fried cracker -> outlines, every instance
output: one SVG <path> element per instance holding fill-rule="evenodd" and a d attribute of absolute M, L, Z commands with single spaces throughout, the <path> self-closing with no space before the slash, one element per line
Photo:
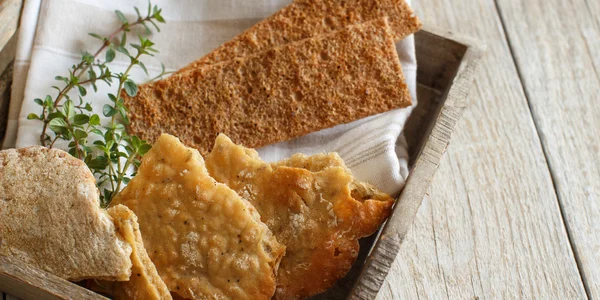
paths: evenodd
<path fill-rule="evenodd" d="M 51 149 L 36 146 L 17 150 L 13 149 L 0 151 L 0 255 L 15 257 L 31 265 L 65 279 L 75 281 L 90 278 L 112 280 L 129 280 L 132 264 L 130 259 L 131 247 L 116 231 L 110 216 L 100 208 L 99 194 L 94 177 L 84 162 L 61 150 Z"/>
<path fill-rule="evenodd" d="M 421 23 L 408 4 L 403 0 L 295 0 L 294 2 L 268 18 L 256 24 L 246 31 L 211 52 L 205 56 L 189 64 L 179 72 L 198 68 L 207 65 L 245 56 L 296 41 L 323 34 L 327 34 L 345 27 L 384 17 L 389 19 L 394 40 L 397 41 L 416 31 L 421 27 Z"/>
<path fill-rule="evenodd" d="M 393 202 L 392 198 L 368 185 L 354 181 L 351 174 L 336 154 L 319 155 L 314 158 L 298 155 L 284 162 L 270 164 L 262 161 L 255 150 L 236 145 L 224 135 L 219 135 L 212 151 L 206 158 L 206 165 L 211 175 L 218 181 L 226 184 L 256 207 L 262 219 L 273 232 L 279 242 L 286 245 L 286 253 L 280 264 L 277 281 L 276 299 L 299 299 L 311 296 L 324 291 L 347 273 L 358 254 L 359 247 L 358 239 L 372 234 L 389 215 Z"/>
<path fill-rule="evenodd" d="M 196 148 L 203 154 L 208 154 L 218 133 L 225 133 L 236 142 L 255 148 L 285 140 L 389 110 L 408 106 L 411 102 L 391 33 L 385 18 L 349 27 L 331 34 L 316 37 L 293 43 L 243 58 L 209 66 L 172 76 L 163 80 L 140 86 L 136 97 L 124 96 L 130 118 L 129 132 L 149 141 L 154 141 L 163 133 L 175 134 L 187 145 Z"/>
<path fill-rule="evenodd" d="M 277 242 L 269 229 L 260 221 L 260 217 L 253 207 L 224 184 L 218 183 L 208 175 L 204 162 L 198 151 L 184 146 L 174 136 L 162 135 L 144 157 L 137 174 L 112 203 L 126 205 L 138 216 L 142 237 L 150 258 L 170 290 L 185 298 L 206 299 L 270 299 L 275 289 L 275 275 L 285 248 Z"/>
<path fill-rule="evenodd" d="M 131 246 L 133 250 L 131 255 L 132 265 L 132 272 L 129 281 L 119 282 L 114 283 L 112 290 L 113 299 L 118 300 L 165 300 L 172 299 L 170 292 L 164 282 L 160 277 L 154 265 L 150 259 L 145 249 L 139 228 L 137 217 L 132 211 L 125 206 L 121 205 L 117 205 L 107 210 L 115 222 L 116 228 Z"/>
<path fill-rule="evenodd" d="M 289 158 L 276 162 L 275 162 L 270 165 L 277 166 L 284 166 L 296 168 L 302 168 L 308 170 L 312 172 L 318 172 L 323 170 L 329 167 L 339 167 L 343 168 L 349 172 L 340 156 L 336 153 L 332 152 L 333 153 L 325 153 L 309 156 L 299 153 L 295 154 Z"/>

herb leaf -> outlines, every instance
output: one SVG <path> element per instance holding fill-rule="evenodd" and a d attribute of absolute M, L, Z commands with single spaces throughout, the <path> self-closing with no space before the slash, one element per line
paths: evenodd
<path fill-rule="evenodd" d="M 128 22 L 127 18 L 124 15 L 121 11 L 117 10 L 115 10 L 115 13 L 122 23 L 127 24 Z"/>
<path fill-rule="evenodd" d="M 106 61 L 108 62 L 112 62 L 114 59 L 116 54 L 114 50 L 111 48 L 109 48 L 106 53 Z"/>
<path fill-rule="evenodd" d="M 124 86 L 126 93 L 131 97 L 133 97 L 137 95 L 138 89 L 137 85 L 132 81 L 131 80 L 127 80 L 126 82 L 125 80 Z"/>

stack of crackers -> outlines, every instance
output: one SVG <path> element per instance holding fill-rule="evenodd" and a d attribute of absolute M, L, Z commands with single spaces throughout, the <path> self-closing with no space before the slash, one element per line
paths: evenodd
<path fill-rule="evenodd" d="M 419 29 L 419 21 L 404 0 L 296 0 L 292 4 L 166 79 L 141 86 L 135 98 L 124 95 L 130 114 L 129 132 L 154 143 L 131 182 L 116 196 L 108 210 L 100 210 L 93 176 L 84 163 L 61 151 L 38 147 L 0 151 L 0 251 L 0 255 L 10 255 L 68 280 L 92 279 L 90 288 L 108 293 L 115 299 L 302 299 L 325 291 L 349 271 L 358 254 L 360 238 L 373 234 L 390 214 L 394 200 L 367 183 L 357 181 L 337 154 L 295 155 L 286 160 L 272 163 L 264 162 L 253 148 L 281 141 L 392 109 L 408 106 L 411 102 L 394 43 Z"/>
<path fill-rule="evenodd" d="M 357 256 L 359 249 L 358 239 L 372 234 L 388 216 L 394 201 L 390 196 L 380 192 L 368 184 L 356 181 L 337 154 L 321 154 L 310 157 L 298 155 L 284 161 L 268 163 L 261 160 L 256 151 L 234 144 L 226 135 L 219 135 L 210 154 L 204 160 L 197 150 L 185 147 L 177 138 L 163 134 L 144 158 L 136 176 L 113 201 L 113 205 L 125 205 L 138 216 L 145 247 L 160 276 L 169 290 L 185 298 L 206 299 L 302 299 L 324 291 L 347 273 Z"/>
<path fill-rule="evenodd" d="M 154 143 L 163 132 L 177 136 L 187 145 L 196 148 L 203 154 L 208 153 L 218 133 L 227 134 L 234 142 L 256 148 L 394 109 L 409 106 L 411 101 L 394 43 L 419 29 L 421 24 L 409 6 L 402 0 L 296 0 L 291 4 L 203 57 L 185 67 L 166 79 L 141 85 L 135 98 L 123 94 L 130 116 L 129 132 Z"/>

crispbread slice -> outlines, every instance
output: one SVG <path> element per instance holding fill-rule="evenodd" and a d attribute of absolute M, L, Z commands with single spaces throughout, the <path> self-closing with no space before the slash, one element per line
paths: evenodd
<path fill-rule="evenodd" d="M 98 191 L 95 184 L 95 179 L 84 162 L 61 150 L 51 149 L 36 146 L 17 150 L 13 149 L 0 151 L 0 255 L 12 256 L 43 270 L 65 279 L 75 281 L 88 278 L 112 280 L 129 280 L 132 266 L 130 256 L 132 249 L 118 234 L 109 215 L 100 208 Z"/>
<path fill-rule="evenodd" d="M 175 134 L 187 145 L 195 147 L 203 154 L 208 153 L 218 133 L 225 133 L 236 142 L 254 148 L 289 139 L 322 129 L 349 122 L 371 115 L 410 105 L 411 101 L 388 25 L 384 18 L 353 26 L 329 35 L 320 36 L 274 48 L 269 51 L 179 74 L 157 82 L 140 86 L 137 95 L 133 98 L 125 96 L 125 101 L 130 113 L 129 132 L 154 142 L 162 133 Z"/>
<path fill-rule="evenodd" d="M 132 247 L 133 250 L 131 255 L 132 265 L 132 273 L 128 281 L 118 282 L 114 283 L 112 290 L 113 299 L 118 300 L 165 300 L 172 299 L 171 295 L 166 285 L 159 275 L 154 265 L 150 259 L 145 249 L 139 228 L 137 217 L 132 211 L 125 206 L 121 205 L 117 205 L 107 210 L 113 219 L 118 231 Z"/>
<path fill-rule="evenodd" d="M 379 227 L 391 211 L 393 200 L 390 196 L 378 191 L 370 185 L 355 181 L 339 156 L 335 154 L 319 155 L 313 157 L 297 156 L 281 163 L 267 163 L 262 161 L 255 150 L 233 144 L 225 135 L 219 135 L 212 151 L 206 158 L 206 165 L 212 177 L 226 184 L 256 207 L 262 219 L 273 232 L 279 242 L 286 246 L 286 253 L 282 259 L 278 273 L 275 299 L 302 299 L 324 291 L 347 273 L 358 254 L 359 247 L 358 239 L 371 234 Z"/>
<path fill-rule="evenodd" d="M 345 27 L 384 17 L 389 19 L 394 40 L 397 41 L 416 31 L 421 27 L 421 23 L 408 4 L 403 0 L 295 0 L 294 2 L 268 18 L 258 23 L 249 29 L 205 56 L 191 63 L 178 72 L 180 72 L 236 58 L 245 56 L 296 41 L 322 34 L 326 34 Z"/>
<path fill-rule="evenodd" d="M 116 196 L 112 203 L 127 205 L 138 217 L 143 240 L 149 256 L 169 289 L 185 298 L 206 299 L 270 299 L 275 290 L 275 277 L 279 263 L 285 249 L 275 238 L 252 206 L 224 184 L 218 183 L 208 175 L 204 162 L 198 151 L 186 147 L 174 136 L 162 135 L 144 157 L 137 174 L 123 191 Z"/>

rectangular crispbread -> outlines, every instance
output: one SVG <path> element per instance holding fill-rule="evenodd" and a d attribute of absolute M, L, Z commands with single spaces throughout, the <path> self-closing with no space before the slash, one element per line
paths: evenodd
<path fill-rule="evenodd" d="M 226 133 L 234 142 L 255 148 L 282 141 L 393 109 L 409 106 L 411 101 L 394 44 L 394 39 L 386 19 L 380 19 L 348 27 L 330 34 L 318 36 L 271 49 L 257 54 L 195 69 L 152 83 L 140 86 L 136 97 L 124 96 L 130 117 L 129 132 L 153 143 L 163 132 L 178 136 L 186 145 L 196 147 L 203 155 L 209 152 L 218 133 Z"/>
<path fill-rule="evenodd" d="M 291 4 L 265 19 L 203 57 L 189 64 L 179 72 L 240 57 L 259 52 L 278 46 L 322 34 L 327 34 L 345 27 L 384 17 L 388 18 L 394 40 L 397 41 L 419 30 L 421 23 L 408 4 L 403 0 L 296 0 Z"/>

